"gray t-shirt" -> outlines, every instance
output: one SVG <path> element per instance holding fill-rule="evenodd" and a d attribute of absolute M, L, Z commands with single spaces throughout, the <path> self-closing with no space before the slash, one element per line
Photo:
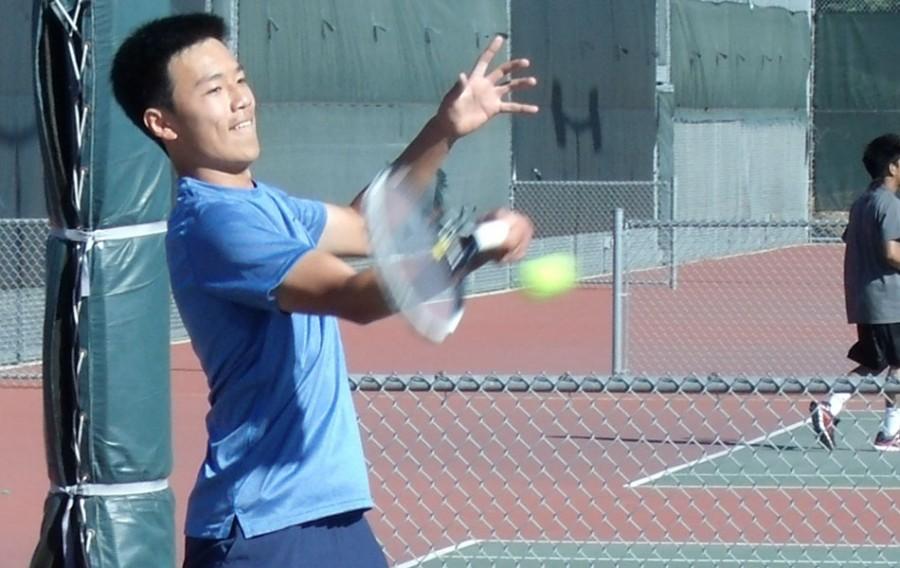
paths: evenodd
<path fill-rule="evenodd" d="M 900 198 L 885 187 L 868 190 L 853 203 L 844 237 L 846 245 L 844 260 L 844 279 L 846 310 L 849 323 L 878 324 L 900 322 L 900 271 L 890 266 L 884 256 L 884 242 L 891 240 L 900 240 Z"/>

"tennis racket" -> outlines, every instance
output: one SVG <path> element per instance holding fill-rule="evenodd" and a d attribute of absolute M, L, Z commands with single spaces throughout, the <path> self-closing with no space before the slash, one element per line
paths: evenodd
<path fill-rule="evenodd" d="M 367 225 L 370 247 L 370 258 L 384 296 L 395 310 L 402 315 L 417 333 L 436 344 L 444 341 L 458 326 L 464 312 L 465 278 L 479 265 L 481 253 L 498 248 L 505 240 L 509 232 L 509 224 L 501 219 L 473 225 L 464 210 L 447 220 L 424 188 L 410 181 L 408 168 L 389 167 L 379 173 L 368 187 L 364 195 L 362 209 Z"/>

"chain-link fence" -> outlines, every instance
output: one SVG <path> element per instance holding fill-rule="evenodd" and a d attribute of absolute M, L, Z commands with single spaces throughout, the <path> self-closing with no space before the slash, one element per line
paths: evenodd
<path fill-rule="evenodd" d="M 529 252 L 532 257 L 559 252 L 575 254 L 582 286 L 609 284 L 613 270 L 613 233 L 615 208 L 622 207 L 629 218 L 653 220 L 671 219 L 672 198 L 670 185 L 664 182 L 574 181 L 518 181 L 513 184 L 510 201 L 513 207 L 531 218 L 535 226 L 535 237 Z M 517 286 L 518 282 L 513 279 L 512 286 Z"/>
<path fill-rule="evenodd" d="M 587 217 L 590 207 L 558 203 L 579 199 L 565 189 L 536 184 L 519 191 L 533 191 L 534 204 L 516 198 L 516 207 L 537 212 L 537 254 L 552 250 L 575 251 L 581 267 L 592 265 L 599 250 L 621 250 L 621 263 L 609 260 L 601 270 L 620 273 L 584 281 L 589 286 L 623 283 L 625 359 L 621 373 L 604 376 L 541 375 L 405 376 L 356 377 L 356 391 L 378 506 L 372 520 L 391 559 L 400 566 L 892 566 L 900 564 L 900 551 L 890 525 L 900 485 L 900 464 L 893 454 L 875 451 L 872 443 L 883 424 L 883 399 L 900 391 L 895 380 L 844 378 L 852 331 L 843 318 L 841 222 L 728 222 L 619 219 L 610 212 L 602 221 L 575 222 L 575 212 Z M 821 447 L 808 419 L 809 404 L 832 390 L 857 393 L 841 414 L 836 452 Z"/>
<path fill-rule="evenodd" d="M 629 220 L 622 229 L 627 298 L 622 336 L 625 345 L 624 370 L 642 374 L 711 374 L 791 377 L 840 376 L 848 370 L 845 354 L 852 341 L 852 328 L 846 324 L 842 282 L 843 222 L 765 222 L 651 221 Z"/>
<path fill-rule="evenodd" d="M 613 281 L 613 206 L 624 205 L 632 216 L 623 235 L 624 274 L 630 299 L 621 330 L 629 372 L 663 374 L 784 372 L 809 374 L 842 372 L 847 326 L 843 324 L 840 281 L 840 223 L 774 222 L 670 222 L 662 203 L 672 203 L 668 185 L 644 182 L 519 182 L 512 187 L 511 200 L 514 207 L 532 216 L 537 229 L 530 256 L 562 251 L 575 254 L 582 285 L 609 287 Z M 44 294 L 43 284 L 45 220 L 19 220 L 2 223 L 0 287 L 5 325 L 0 335 L 2 378 L 39 378 Z M 477 272 L 468 285 L 472 294 L 518 287 L 515 269 L 493 266 Z M 752 331 L 770 335 L 783 352 L 789 334 L 798 353 L 777 355 L 784 364 L 776 364 L 771 357 L 759 358 L 756 345 L 739 339 Z M 175 308 L 171 303 L 172 339 L 181 340 L 187 337 Z M 716 356 L 710 345 L 729 343 L 732 350 L 721 355 L 722 364 L 709 361 Z M 816 345 L 803 345 L 801 335 Z"/>
<path fill-rule="evenodd" d="M 49 225 L 46 219 L 0 219 L 0 319 L 3 323 L 0 332 L 0 384 L 28 386 L 37 386 L 41 375 L 42 339 L 45 302 L 45 248 Z M 187 336 L 174 303 L 170 301 L 171 335 L 173 341 L 185 340 Z"/>
<path fill-rule="evenodd" d="M 897 566 L 900 554 L 892 524 L 900 478 L 895 457 L 871 450 L 871 440 L 879 426 L 878 401 L 884 393 L 900 391 L 900 384 L 872 381 L 832 383 L 796 380 L 654 379 L 586 377 L 357 377 L 356 394 L 378 507 L 372 514 L 373 524 L 391 560 L 399 566 L 570 566 Z M 807 424 L 807 402 L 831 387 L 860 393 L 841 415 L 839 451 L 822 449 Z"/>
<path fill-rule="evenodd" d="M 852 331 L 843 319 L 841 222 L 672 222 L 659 204 L 669 198 L 665 184 L 527 183 L 513 187 L 512 204 L 536 218 L 537 234 L 531 255 L 564 250 L 576 254 L 586 288 L 601 289 L 623 284 L 623 358 L 621 372 L 602 376 L 545 375 L 357 376 L 352 379 L 377 505 L 370 518 L 392 562 L 399 566 L 896 566 L 900 555 L 892 525 L 900 483 L 898 455 L 874 451 L 871 443 L 882 422 L 882 399 L 900 386 L 884 379 L 843 379 Z M 44 221 L 4 224 L 4 292 L 33 288 L 35 304 L 11 303 L 10 314 L 28 314 L 3 341 L 12 365 L 38 359 L 42 318 Z M 837 451 L 825 451 L 808 425 L 808 405 L 833 389 L 857 393 L 841 414 Z M 483 288 L 516 286 L 514 273 L 507 270 L 481 280 Z M 645 219 L 623 218 L 618 226 L 612 210 L 623 203 Z M 612 255 L 621 246 L 620 264 Z"/>
<path fill-rule="evenodd" d="M 844 12 L 848 13 L 859 12 L 870 12 L 874 13 L 883 12 L 892 13 L 900 12 L 900 4 L 895 0 L 813 0 L 816 10 L 823 12 Z"/>
<path fill-rule="evenodd" d="M 0 328 L 0 379 L 23 379 L 36 378 L 40 373 L 41 343 L 44 311 L 45 243 L 48 227 L 46 220 L 38 219 L 1 219 L 0 224 L 0 320 L 3 324 Z"/>

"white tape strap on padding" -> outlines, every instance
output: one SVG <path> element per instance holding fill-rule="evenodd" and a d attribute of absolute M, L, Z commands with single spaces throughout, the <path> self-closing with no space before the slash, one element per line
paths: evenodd
<path fill-rule="evenodd" d="M 153 493 L 163 491 L 169 488 L 169 483 L 167 479 L 151 481 L 115 484 L 92 484 L 90 483 L 67 486 L 55 486 L 51 487 L 51 493 L 90 497 L 97 496 L 118 496 L 137 495 Z"/>
<path fill-rule="evenodd" d="M 137 238 L 165 233 L 167 229 L 167 221 L 156 222 L 89 231 L 74 229 L 51 228 L 50 235 L 56 238 L 73 242 L 85 243 L 84 256 L 90 254 L 94 246 L 99 242 Z M 81 282 L 80 297 L 85 298 L 90 296 L 90 265 L 88 261 L 82 259 L 81 266 Z"/>
<path fill-rule="evenodd" d="M 51 228 L 50 234 L 58 239 L 76 242 L 97 242 L 135 238 L 165 233 L 167 229 L 167 221 L 156 222 L 88 231 L 73 229 Z"/>

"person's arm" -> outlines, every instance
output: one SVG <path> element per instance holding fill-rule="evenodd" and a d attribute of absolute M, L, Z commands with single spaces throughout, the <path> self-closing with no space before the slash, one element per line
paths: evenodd
<path fill-rule="evenodd" d="M 349 206 L 342 206 L 326 203 L 327 221 L 317 247 L 321 250 L 337 256 L 367 256 L 369 252 L 369 244 L 365 221 L 359 209 Z"/>
<path fill-rule="evenodd" d="M 900 271 L 900 242 L 893 240 L 884 241 L 884 247 L 883 251 L 886 262 L 893 268 Z"/>
<path fill-rule="evenodd" d="M 435 114 L 394 162 L 394 167 L 409 168 L 407 176 L 412 185 L 424 189 L 428 187 L 456 140 L 478 130 L 499 114 L 533 114 L 539 111 L 537 106 L 504 100 L 511 92 L 533 87 L 538 81 L 533 77 L 510 77 L 514 73 L 529 68 L 530 62 L 523 58 L 506 61 L 489 72 L 489 66 L 505 42 L 502 36 L 496 36 L 477 60 L 469 74 L 461 73 L 456 82 L 443 98 Z M 351 206 L 358 209 L 361 201 L 361 193 L 353 201 Z"/>
<path fill-rule="evenodd" d="M 337 256 L 368 254 L 369 245 L 361 208 L 363 190 L 347 207 L 327 206 L 327 220 L 317 247 L 295 263 L 275 292 L 279 307 L 285 311 L 329 314 L 360 323 L 375 321 L 392 313 L 379 288 L 374 272 L 369 270 L 357 273 Z M 530 63 L 525 59 L 510 60 L 489 72 L 488 67 L 503 44 L 503 37 L 497 36 L 480 56 L 469 74 L 460 74 L 458 80 L 442 100 L 436 113 L 394 162 L 393 166 L 407 169 L 407 180 L 416 187 L 426 189 L 456 140 L 482 127 L 500 113 L 536 113 L 538 107 L 504 100 L 510 92 L 534 86 L 537 80 L 532 77 L 510 78 L 511 74 L 528 67 Z M 490 260 L 516 261 L 525 253 L 533 231 L 530 221 L 522 215 L 499 210 L 494 216 L 505 216 L 512 226 L 505 243 L 489 255 Z"/>
<path fill-rule="evenodd" d="M 332 315 L 361 324 L 366 324 L 391 315 L 394 311 L 385 298 L 379 286 L 375 272 L 371 268 L 359 273 L 337 256 L 317 248 L 308 252 L 294 264 L 275 291 L 275 297 L 279 308 L 283 311 Z M 533 233 L 532 223 L 527 217 L 515 212 L 499 209 L 485 219 L 502 219 L 509 224 L 509 233 L 503 245 L 484 254 L 475 267 L 490 261 L 510 262 L 519 260 L 525 255 Z"/>
<path fill-rule="evenodd" d="M 191 278 L 196 285 L 211 295 L 255 309 L 333 315 L 361 323 L 366 323 L 390 314 L 391 310 L 383 298 L 373 271 L 358 273 L 341 259 L 316 247 L 327 213 L 323 203 L 311 201 L 297 201 L 295 213 L 307 227 L 308 235 L 298 237 L 282 230 L 257 208 L 239 204 L 217 202 L 203 209 L 194 223 L 181 231 L 183 247 L 190 260 Z"/>
<path fill-rule="evenodd" d="M 370 269 L 358 272 L 338 257 L 323 251 L 315 249 L 306 254 L 295 263 L 276 290 L 275 297 L 280 309 L 287 312 L 333 315 L 357 323 L 366 324 L 391 315 L 393 311 L 381 292 L 374 270 Z"/>
<path fill-rule="evenodd" d="M 528 59 L 516 59 L 505 62 L 492 71 L 487 70 L 503 43 L 503 37 L 497 36 L 479 57 L 470 73 L 463 73 L 442 100 L 435 114 L 393 163 L 393 167 L 408 168 L 407 181 L 414 187 L 427 188 L 456 140 L 479 129 L 499 114 L 512 113 L 534 114 L 539 110 L 537 106 L 504 100 L 511 92 L 532 87 L 538 83 L 534 77 L 510 78 L 511 74 L 530 67 Z M 364 222 L 360 213 L 365 188 L 352 201 L 348 208 L 333 206 L 329 209 L 329 220 L 320 242 L 321 249 L 340 255 L 366 255 L 368 248 Z"/>
<path fill-rule="evenodd" d="M 883 256 L 886 263 L 895 270 L 900 270 L 900 200 L 893 194 L 886 196 L 882 194 L 876 202 L 876 216 L 878 224 L 878 229 L 883 245 Z"/>

